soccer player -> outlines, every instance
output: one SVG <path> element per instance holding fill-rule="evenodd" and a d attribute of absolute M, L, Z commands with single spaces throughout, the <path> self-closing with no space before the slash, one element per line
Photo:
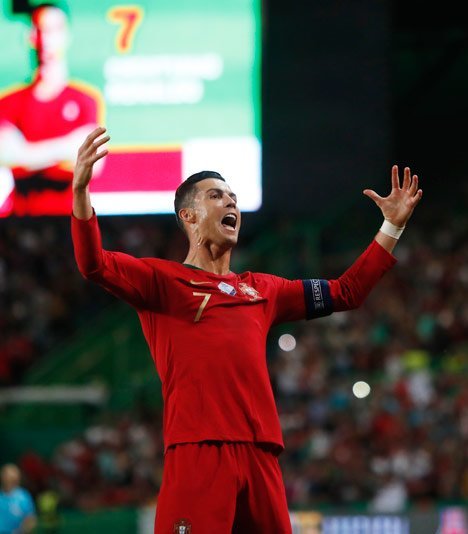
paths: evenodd
<path fill-rule="evenodd" d="M 102 98 L 97 90 L 81 83 L 70 82 L 66 53 L 70 40 L 67 14 L 54 4 L 42 4 L 33 8 L 31 15 L 30 41 L 38 65 L 31 83 L 7 90 L 0 99 L 0 195 L 0 215 L 68 215 L 71 211 L 73 166 L 77 150 L 86 134 L 92 131 L 102 120 Z M 9 173 L 13 188 L 5 176 Z"/>
<path fill-rule="evenodd" d="M 396 261 L 391 252 L 422 194 L 416 177 L 406 168 L 401 186 L 397 166 L 392 167 L 392 192 L 385 198 L 370 190 L 363 191 L 382 209 L 384 223 L 369 247 L 338 280 L 309 279 L 292 281 L 268 274 L 246 272 L 239 274 L 230 271 L 230 255 L 238 240 L 241 218 L 236 196 L 222 176 L 212 171 L 203 171 L 191 176 L 179 186 L 175 196 L 176 220 L 187 236 L 190 248 L 183 264 L 155 258 L 138 259 L 123 253 L 103 251 L 97 220 L 90 201 L 89 188 L 93 165 L 108 153 L 102 146 L 110 139 L 100 127 L 87 137 L 79 151 L 74 174 L 72 232 L 76 259 L 80 272 L 135 308 L 161 380 L 164 400 L 164 424 L 165 462 L 163 480 L 157 506 L 155 533 L 162 533 L 291 533 L 291 528 L 283 483 L 277 456 L 284 447 L 266 362 L 266 337 L 271 326 L 281 322 L 318 317 L 358 307 L 381 277 Z"/>

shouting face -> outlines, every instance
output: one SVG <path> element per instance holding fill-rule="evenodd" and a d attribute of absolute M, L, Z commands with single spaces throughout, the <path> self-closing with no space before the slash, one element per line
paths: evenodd
<path fill-rule="evenodd" d="M 196 239 L 197 245 L 212 244 L 224 248 L 231 248 L 237 243 L 241 220 L 241 216 L 237 204 L 237 198 L 230 188 L 224 181 L 214 178 L 209 178 L 198 182 L 197 187 L 197 192 L 194 197 L 192 207 L 188 209 L 189 213 L 186 219 L 191 227 L 191 239 Z"/>

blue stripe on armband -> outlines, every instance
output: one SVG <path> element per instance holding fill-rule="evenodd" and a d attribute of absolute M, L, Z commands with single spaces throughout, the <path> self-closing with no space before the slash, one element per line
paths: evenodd
<path fill-rule="evenodd" d="M 302 280 L 306 306 L 306 318 L 309 319 L 330 315 L 333 311 L 333 303 L 330 292 L 329 284 L 327 280 L 317 279 Z"/>

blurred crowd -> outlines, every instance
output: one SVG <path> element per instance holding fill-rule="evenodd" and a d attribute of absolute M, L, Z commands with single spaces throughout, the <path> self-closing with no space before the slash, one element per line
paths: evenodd
<path fill-rule="evenodd" d="M 87 283 L 79 274 L 74 259 L 70 234 L 70 222 L 68 218 L 4 219 L 0 227 L 0 333 L 0 386 L 9 386 L 21 383 L 24 373 L 52 349 L 78 331 L 81 326 L 113 303 L 112 298 L 94 284 Z M 165 225 L 150 223 L 144 218 L 135 219 L 129 223 L 129 219 L 101 217 L 100 222 L 106 247 L 113 250 L 121 250 L 140 256 L 161 256 L 180 260 L 184 249 L 184 239 L 175 228 L 173 224 Z M 173 229 L 166 232 L 166 225 Z"/>
<path fill-rule="evenodd" d="M 439 501 L 468 502 L 468 221 L 460 216 L 444 226 L 434 224 L 430 240 L 415 226 L 408 230 L 396 250 L 398 265 L 383 278 L 361 309 L 311 321 L 276 328 L 269 337 L 268 354 L 272 381 L 287 449 L 281 456 L 288 500 L 292 508 L 362 505 L 368 510 L 387 512 L 403 510 L 410 503 L 423 506 Z M 52 221 L 36 225 L 8 222 L 0 228 L 0 329 L 7 334 L 0 339 L 0 384 L 19 384 L 26 369 L 57 343 L 71 335 L 91 314 L 99 312 L 113 300 L 100 289 L 83 281 L 76 271 L 72 255 L 68 221 Z M 161 413 L 138 413 L 104 417 L 90 425 L 83 434 L 59 445 L 50 459 L 44 459 L 32 450 L 18 459 L 28 485 L 36 497 L 52 490 L 63 505 L 88 510 L 105 506 L 147 503 L 155 498 L 160 484 L 162 460 Z M 105 246 L 140 256 L 159 256 L 179 260 L 183 259 L 184 239 L 171 222 L 167 228 L 141 219 L 101 219 Z M 361 251 L 361 246 L 352 251 L 327 251 L 313 276 L 338 277 Z M 259 258 L 256 244 L 254 252 L 241 248 L 236 261 L 281 274 Z M 369 396 L 357 399 L 351 388 L 356 381 L 365 381 L 372 387 Z M 277 344 L 278 336 L 285 331 L 295 336 L 295 346 L 283 351 Z M 279 246 L 276 259 L 286 257 Z"/>
<path fill-rule="evenodd" d="M 434 232 L 429 241 L 415 230 L 410 230 L 395 251 L 399 263 L 378 285 L 360 310 L 336 314 L 303 325 L 296 335 L 296 347 L 288 352 L 277 348 L 271 374 L 285 437 L 286 451 L 282 458 L 289 503 L 295 507 L 318 505 L 343 505 L 368 501 L 372 510 L 386 512 L 401 511 L 410 503 L 427 504 L 436 501 L 468 501 L 468 223 L 461 219 Z M 372 388 L 366 398 L 356 398 L 351 388 L 356 381 L 366 381 Z"/>
<path fill-rule="evenodd" d="M 61 508 L 78 508 L 84 511 L 90 511 L 105 507 L 153 504 L 162 480 L 163 446 L 161 434 L 161 419 L 158 413 L 142 413 L 122 414 L 118 418 L 101 416 L 100 420 L 87 428 L 84 433 L 58 445 L 51 458 L 47 461 L 32 449 L 27 451 L 19 458 L 18 462 L 28 487 L 40 501 L 42 495 L 54 493 Z"/>

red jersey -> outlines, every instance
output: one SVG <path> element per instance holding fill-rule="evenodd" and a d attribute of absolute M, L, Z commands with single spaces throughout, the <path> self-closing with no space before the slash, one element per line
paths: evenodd
<path fill-rule="evenodd" d="M 0 124 L 9 123 L 19 129 L 27 141 L 32 142 L 42 141 L 63 136 L 84 125 L 98 122 L 98 105 L 96 97 L 78 87 L 67 85 L 58 96 L 48 101 L 41 101 L 35 98 L 32 84 L 0 97 Z M 15 182 L 15 190 L 13 194 L 13 213 L 20 215 L 69 214 L 71 209 L 71 182 L 74 170 L 70 164 L 57 164 L 44 169 L 32 171 L 21 167 L 14 167 L 12 171 Z"/>
<path fill-rule="evenodd" d="M 161 381 L 164 401 L 164 440 L 166 448 L 174 444 L 210 440 L 271 443 L 280 451 L 283 447 L 282 435 L 266 363 L 266 338 L 271 325 L 278 323 L 321 316 L 358 306 L 385 271 L 394 264 L 395 258 L 374 241 L 347 272 L 337 280 L 290 280 L 267 274 L 247 272 L 240 274 L 219 275 L 175 262 L 152 258 L 138 259 L 123 253 L 104 251 L 95 214 L 88 222 L 72 218 L 72 233 L 77 263 L 81 273 L 136 308 Z"/>

